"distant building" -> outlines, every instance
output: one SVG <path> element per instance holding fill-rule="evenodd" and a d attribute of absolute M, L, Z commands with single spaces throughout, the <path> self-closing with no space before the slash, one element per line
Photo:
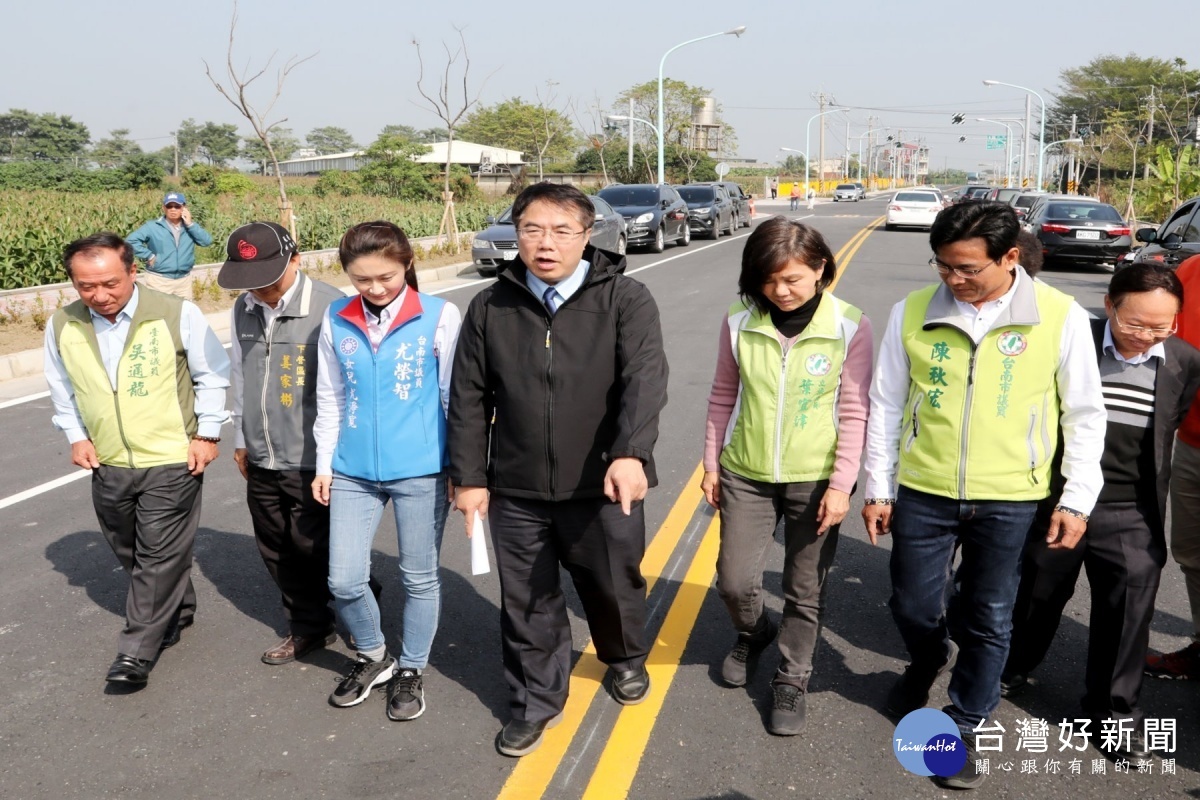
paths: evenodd
<path fill-rule="evenodd" d="M 466 166 L 472 173 L 493 174 L 497 172 L 511 173 L 526 163 L 521 152 L 503 148 L 456 140 L 450 148 L 452 163 Z M 279 163 L 280 171 L 285 176 L 311 175 L 330 170 L 355 171 L 362 167 L 365 162 L 362 150 L 343 153 L 292 158 Z M 414 159 L 419 163 L 445 164 L 448 142 L 439 142 L 428 145 L 431 151 Z"/>

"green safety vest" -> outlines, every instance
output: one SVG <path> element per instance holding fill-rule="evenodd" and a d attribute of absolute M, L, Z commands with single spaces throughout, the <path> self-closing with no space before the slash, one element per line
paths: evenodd
<path fill-rule="evenodd" d="M 1037 501 L 1048 496 L 1060 414 L 1056 373 L 1059 364 L 1062 334 L 1073 301 L 1070 296 L 1021 274 L 1013 299 L 976 347 L 969 333 L 969 322 L 959 311 L 951 293 L 942 283 L 912 293 L 907 298 L 901 335 L 910 365 L 910 388 L 903 416 L 897 482 L 914 490 L 961 500 Z"/>
<path fill-rule="evenodd" d="M 139 287 L 138 302 L 117 370 L 117 386 L 112 385 L 102 360 L 89 309 L 79 300 L 58 311 L 52 319 L 58 351 L 74 391 L 76 404 L 102 465 L 142 468 L 187 462 L 190 437 L 197 431 L 194 390 L 185 352 L 179 335 L 182 299 Z"/>
<path fill-rule="evenodd" d="M 726 324 L 740 375 L 739 396 L 720 458 L 721 465 L 735 474 L 760 482 L 793 483 L 828 479 L 833 473 L 837 443 L 837 405 L 842 367 L 850 341 L 857 331 L 863 312 L 827 293 L 823 294 L 813 318 L 786 354 L 770 316 L 739 302 L 731 306 Z"/>

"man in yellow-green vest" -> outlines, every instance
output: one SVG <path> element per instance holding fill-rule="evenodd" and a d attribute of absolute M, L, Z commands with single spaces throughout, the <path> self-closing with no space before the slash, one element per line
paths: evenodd
<path fill-rule="evenodd" d="M 1039 502 L 1049 497 L 1051 466 L 1058 455 L 1065 486 L 1057 499 L 1046 540 L 1052 548 L 1072 548 L 1079 540 L 1100 490 L 1106 413 L 1087 313 L 1069 296 L 1030 278 L 1019 263 L 1017 217 L 1007 204 L 973 201 L 942 210 L 930 230 L 931 265 L 943 282 L 913 292 L 892 309 L 873 379 L 865 464 L 867 479 L 863 516 L 870 540 L 891 533 L 892 613 L 912 660 L 888 695 L 887 712 L 898 718 L 926 705 L 935 679 L 953 666 L 945 712 L 959 727 L 966 757 L 959 771 L 935 777 L 944 788 L 976 788 L 986 776 L 975 769 L 975 737 L 984 730 L 1000 699 L 1000 677 L 1009 651 L 1012 612 L 1020 577 L 1020 561 Z M 946 599 L 956 547 L 962 550 L 956 578 L 961 585 L 953 632 L 946 627 Z"/>
<path fill-rule="evenodd" d="M 102 532 L 130 578 L 124 629 L 118 639 L 118 655 L 107 673 L 107 681 L 134 687 L 145 684 L 161 650 L 179 642 L 181 628 L 191 625 L 196 603 L 190 577 L 194 537 L 199 520 L 202 479 L 206 466 L 217 457 L 221 425 L 229 418 L 224 406 L 230 360 L 199 309 L 190 302 L 136 285 L 132 247 L 114 233 L 99 233 L 72 242 L 64 252 L 64 266 L 80 299 L 55 313 L 45 336 L 45 370 L 55 411 L 54 424 L 68 436 L 73 464 L 92 471 L 92 498 Z"/>

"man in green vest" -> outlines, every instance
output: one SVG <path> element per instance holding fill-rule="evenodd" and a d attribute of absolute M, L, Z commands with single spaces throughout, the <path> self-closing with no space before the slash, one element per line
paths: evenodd
<path fill-rule="evenodd" d="M 194 539 L 199 516 L 204 468 L 217 457 L 221 425 L 229 418 L 224 406 L 230 360 L 196 305 L 136 284 L 132 247 L 115 234 L 104 232 L 73 241 L 64 252 L 64 266 L 80 299 L 55 313 L 45 333 L 45 370 L 55 411 L 54 424 L 68 436 L 73 464 L 92 471 L 92 497 L 101 530 L 130 578 L 124 629 L 118 639 L 118 655 L 107 673 L 107 681 L 133 687 L 145 684 L 161 650 L 179 642 L 181 629 L 192 624 L 196 601 L 190 578 Z"/>
<path fill-rule="evenodd" d="M 942 282 L 916 291 L 894 307 L 882 340 L 872 386 L 866 457 L 867 489 L 863 517 L 870 540 L 891 533 L 892 612 L 912 660 L 888 695 L 887 712 L 899 718 L 926 705 L 934 680 L 953 666 L 945 712 L 958 725 L 967 755 L 961 770 L 935 779 L 948 788 L 976 788 L 986 776 L 975 768 L 975 736 L 982 732 L 1000 700 L 1000 678 L 1008 653 L 1021 557 L 1039 502 L 1049 496 L 1051 468 L 1062 431 L 1061 471 L 1065 480 L 1045 539 L 1051 548 L 1072 548 L 1079 540 L 1100 490 L 1106 413 L 1087 313 L 1069 296 L 1031 278 L 1019 264 L 1018 221 L 1009 205 L 974 201 L 941 211 L 931 228 L 932 266 Z M 959 617 L 952 642 L 946 626 L 945 600 L 956 546 L 961 548 Z"/>

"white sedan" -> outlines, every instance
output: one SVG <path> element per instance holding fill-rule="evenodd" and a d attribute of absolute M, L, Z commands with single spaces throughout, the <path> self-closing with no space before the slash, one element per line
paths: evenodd
<path fill-rule="evenodd" d="M 929 229 L 937 215 L 944 208 L 942 200 L 938 192 L 929 190 L 900 190 L 889 202 L 886 214 L 885 229 L 890 231 L 902 226 L 908 226 Z"/>

